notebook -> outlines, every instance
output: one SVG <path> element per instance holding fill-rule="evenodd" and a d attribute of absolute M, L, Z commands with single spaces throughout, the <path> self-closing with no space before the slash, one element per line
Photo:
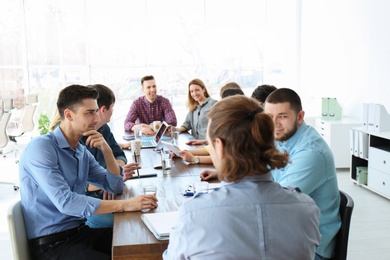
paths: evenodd
<path fill-rule="evenodd" d="M 139 174 L 139 178 L 158 177 L 157 176 L 158 174 L 156 172 L 153 168 L 142 168 L 138 170 Z M 134 173 L 131 179 L 137 179 L 138 177 L 137 171 L 135 171 L 135 175 Z"/>
<path fill-rule="evenodd" d="M 161 126 L 159 129 L 153 137 L 153 139 L 149 140 L 141 140 L 141 148 L 156 148 L 160 143 L 160 141 L 165 133 L 168 127 L 168 125 L 165 121 L 163 122 L 162 122 Z"/>
<path fill-rule="evenodd" d="M 156 238 L 160 240 L 168 240 L 170 232 L 173 226 L 177 223 L 179 215 L 177 210 L 172 212 L 168 212 L 152 213 L 143 214 L 142 213 L 141 218 L 150 231 L 151 231 Z"/>

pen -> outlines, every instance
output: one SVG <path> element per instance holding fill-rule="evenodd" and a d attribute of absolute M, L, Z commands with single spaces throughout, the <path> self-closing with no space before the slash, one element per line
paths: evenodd
<path fill-rule="evenodd" d="M 134 154 L 135 161 L 137 164 L 137 157 L 135 151 Z M 136 169 L 138 177 L 139 179 L 140 177 L 140 176 L 138 168 Z"/>

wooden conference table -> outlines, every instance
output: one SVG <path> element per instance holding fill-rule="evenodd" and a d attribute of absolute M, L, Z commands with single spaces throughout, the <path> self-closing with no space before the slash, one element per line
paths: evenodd
<path fill-rule="evenodd" d="M 143 194 L 142 189 L 146 184 L 154 184 L 157 188 L 158 208 L 145 212 L 123 212 L 114 214 L 113 240 L 112 247 L 112 259 L 161 259 L 164 251 L 168 245 L 168 240 L 157 240 L 145 225 L 141 219 L 141 215 L 145 213 L 176 211 L 186 200 L 192 198 L 182 195 L 188 185 L 200 180 L 199 175 L 203 170 L 210 169 L 214 169 L 212 165 L 188 165 L 183 162 L 181 158 L 173 158 L 170 173 L 168 174 L 163 174 L 162 170 L 156 170 L 152 168 L 156 165 L 161 165 L 160 155 L 152 149 L 142 149 L 138 160 L 142 167 L 142 171 L 150 171 L 158 173 L 157 177 L 153 177 L 127 180 L 123 195 L 119 195 L 116 199 L 127 199 L 138 195 Z M 192 146 L 186 146 L 185 143 L 191 137 L 187 134 L 180 134 L 179 139 L 179 146 L 188 150 L 196 148 Z M 129 150 L 125 151 L 129 162 L 134 161 L 134 157 Z"/>

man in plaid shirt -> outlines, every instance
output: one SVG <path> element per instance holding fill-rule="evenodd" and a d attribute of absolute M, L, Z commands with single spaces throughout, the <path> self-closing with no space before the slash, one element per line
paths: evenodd
<path fill-rule="evenodd" d="M 145 95 L 135 100 L 131 106 L 129 111 L 124 122 L 124 127 L 126 131 L 134 131 L 134 125 L 138 124 L 142 124 L 142 133 L 146 135 L 153 135 L 154 133 L 153 127 L 150 124 L 154 121 L 165 121 L 167 124 L 175 126 L 177 125 L 177 121 L 175 113 L 168 99 L 160 95 L 157 95 L 157 88 L 156 83 L 154 78 L 151 74 L 150 76 L 146 76 L 141 79 L 142 89 Z"/>

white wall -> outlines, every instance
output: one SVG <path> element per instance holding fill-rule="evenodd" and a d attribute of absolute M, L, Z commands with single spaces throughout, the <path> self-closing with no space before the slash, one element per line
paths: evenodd
<path fill-rule="evenodd" d="M 301 63 L 300 86 L 297 90 L 301 97 L 307 115 L 320 115 L 321 109 L 321 97 L 337 97 L 343 109 L 343 115 L 362 120 L 362 103 L 379 103 L 384 105 L 389 113 L 390 111 L 389 87 L 390 83 L 390 0 L 302 0 L 301 43 Z"/>

